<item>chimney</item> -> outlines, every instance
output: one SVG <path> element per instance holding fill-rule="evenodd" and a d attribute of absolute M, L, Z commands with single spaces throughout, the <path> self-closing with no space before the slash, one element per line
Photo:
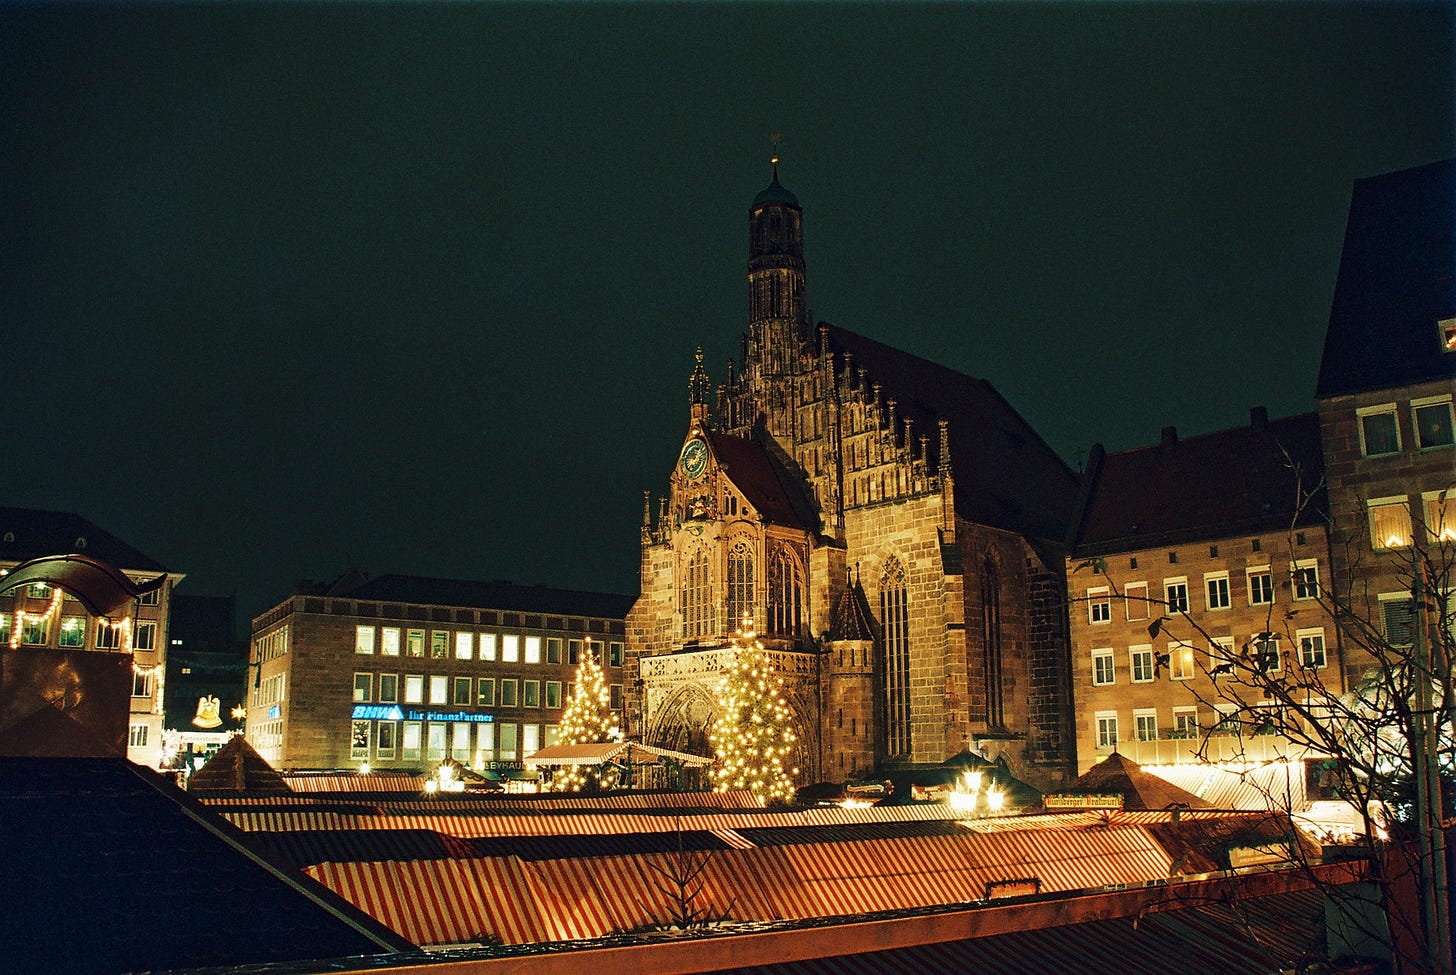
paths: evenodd
<path fill-rule="evenodd" d="M 1178 438 L 1175 426 L 1164 426 L 1161 431 L 1161 447 L 1166 450 L 1176 446 Z"/>
<path fill-rule="evenodd" d="M 1266 406 L 1255 406 L 1250 409 L 1250 426 L 1253 431 L 1258 432 L 1262 432 L 1267 429 L 1268 421 L 1268 415 Z"/>

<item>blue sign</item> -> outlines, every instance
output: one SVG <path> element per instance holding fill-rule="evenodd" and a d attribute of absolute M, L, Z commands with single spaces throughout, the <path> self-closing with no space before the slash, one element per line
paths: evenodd
<path fill-rule="evenodd" d="M 453 712 L 420 711 L 412 710 L 406 714 L 407 719 L 417 721 L 446 722 L 493 723 L 493 714 L 477 714 L 461 711 Z"/>
<path fill-rule="evenodd" d="M 268 719 L 276 719 L 281 717 L 281 710 L 279 704 L 273 704 L 268 711 Z"/>
<path fill-rule="evenodd" d="M 384 720 L 403 720 L 403 714 L 398 706 L 384 705 L 360 705 L 353 706 L 351 717 L 355 719 Z"/>

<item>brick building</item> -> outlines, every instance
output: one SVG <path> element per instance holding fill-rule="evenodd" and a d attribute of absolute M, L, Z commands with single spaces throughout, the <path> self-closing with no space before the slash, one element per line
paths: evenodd
<path fill-rule="evenodd" d="M 1269 422 L 1263 408 L 1254 409 L 1249 426 L 1181 440 L 1173 428 L 1165 428 L 1160 444 L 1108 455 L 1097 445 L 1089 456 L 1082 498 L 1069 542 L 1068 579 L 1079 772 L 1116 751 L 1146 766 L 1215 761 L 1260 761 L 1307 757 L 1277 733 L 1247 735 L 1220 715 L 1242 710 L 1218 684 L 1219 654 L 1235 655 L 1247 645 L 1259 646 L 1274 668 L 1297 668 L 1334 694 L 1346 690 L 1349 676 L 1321 590 L 1331 571 L 1318 417 L 1311 413 Z"/>
<path fill-rule="evenodd" d="M 372 580 L 352 571 L 330 586 L 296 594 L 252 620 L 245 736 L 258 752 L 277 767 L 342 768 L 369 762 L 372 767 L 426 767 L 448 757 L 480 769 L 520 769 L 527 755 L 553 742 L 583 648 L 589 646 L 605 666 L 614 709 L 621 709 L 624 620 L 631 597 L 530 586 L 385 575 Z"/>
<path fill-rule="evenodd" d="M 734 629 L 747 614 L 786 676 L 799 728 L 798 764 L 804 781 L 837 780 L 941 761 L 969 746 L 1006 756 L 1028 782 L 1058 782 L 1071 765 L 1062 539 L 1077 490 L 1077 478 L 992 386 L 828 323 L 812 324 L 805 302 L 802 208 L 775 176 L 749 207 L 749 318 L 741 360 L 730 365 L 710 410 L 710 380 L 700 358 L 691 376 L 683 443 L 665 495 L 643 505 L 641 594 L 627 621 L 629 711 L 645 743 L 704 754 L 715 709 L 713 686 Z"/>
<path fill-rule="evenodd" d="M 1355 184 L 1318 382 L 1317 396 L 1335 541 L 1336 597 L 1356 618 L 1376 623 L 1395 647 L 1412 641 L 1412 546 L 1423 550 L 1456 544 L 1456 441 L 1452 402 L 1456 385 L 1456 159 L 1361 180 Z"/>
<path fill-rule="evenodd" d="M 85 518 L 74 513 L 9 507 L 0 509 L 0 574 L 30 559 L 74 553 L 89 556 L 115 567 L 134 583 L 147 583 L 165 574 L 164 584 L 142 594 L 125 618 L 92 617 L 71 593 L 60 596 L 46 585 L 30 585 L 0 597 L 0 645 L 22 649 L 85 650 L 132 654 L 132 674 L 126 757 L 139 764 L 157 767 L 162 759 L 163 708 L 169 613 L 173 587 L 184 578 Z M 17 624 L 17 613 L 25 613 L 25 621 Z"/>

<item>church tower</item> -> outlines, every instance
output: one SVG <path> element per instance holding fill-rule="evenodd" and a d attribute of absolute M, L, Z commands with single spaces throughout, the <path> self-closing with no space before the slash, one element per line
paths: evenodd
<path fill-rule="evenodd" d="M 770 185 L 754 198 L 749 211 L 749 327 L 744 369 L 758 369 L 765 377 L 785 375 L 793 371 L 800 349 L 809 332 L 804 299 L 805 285 L 802 210 L 796 197 L 778 181 L 778 157 L 773 157 L 773 177 Z"/>

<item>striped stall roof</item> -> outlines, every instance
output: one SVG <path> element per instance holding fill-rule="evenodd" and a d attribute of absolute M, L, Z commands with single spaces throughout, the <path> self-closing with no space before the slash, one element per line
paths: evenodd
<path fill-rule="evenodd" d="M 352 772 L 342 772 L 334 774 L 302 773 L 282 772 L 283 780 L 293 791 L 301 793 L 315 793 L 324 792 L 335 793 L 412 791 L 418 793 L 423 789 L 424 776 L 418 773 L 405 772 L 380 771 L 363 775 Z"/>
<path fill-rule="evenodd" d="M 965 829 L 955 820 L 931 820 L 925 821 L 865 823 L 779 827 L 741 828 L 734 834 L 752 846 L 771 846 L 810 843 L 839 842 L 851 840 L 894 839 L 910 836 L 964 835 Z"/>
<path fill-rule="evenodd" d="M 702 830 L 679 832 L 624 833 L 599 835 L 571 835 L 515 837 L 480 837 L 455 841 L 472 850 L 468 855 L 480 857 L 516 856 L 524 860 L 603 857 L 653 853 L 671 853 L 679 849 L 690 852 L 728 849 L 734 845 L 717 833 Z M 752 846 L 739 840 L 739 846 Z"/>
<path fill-rule="evenodd" d="M 377 861 L 403 861 L 471 858 L 478 855 L 469 842 L 428 830 L 367 830 L 305 830 L 249 833 L 249 842 L 268 855 L 272 861 L 295 869 L 326 862 Z"/>
<path fill-rule="evenodd" d="M 614 931 L 614 919 L 592 876 L 599 866 L 596 860 L 539 860 L 524 864 L 524 873 L 541 921 L 550 941 L 567 941 L 601 937 Z"/>

